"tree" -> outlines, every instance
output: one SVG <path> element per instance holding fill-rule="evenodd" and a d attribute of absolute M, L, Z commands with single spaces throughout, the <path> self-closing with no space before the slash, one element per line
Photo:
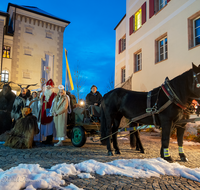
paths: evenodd
<path fill-rule="evenodd" d="M 78 63 L 74 72 L 74 87 L 75 95 L 77 98 L 78 103 L 79 101 L 80 100 L 83 93 L 81 91 L 83 87 L 83 86 L 85 83 L 85 78 L 83 76 L 82 71 L 79 64 Z"/>
<path fill-rule="evenodd" d="M 114 89 L 114 77 L 112 76 L 110 76 L 108 80 L 107 87 L 107 92 L 108 92 Z"/>

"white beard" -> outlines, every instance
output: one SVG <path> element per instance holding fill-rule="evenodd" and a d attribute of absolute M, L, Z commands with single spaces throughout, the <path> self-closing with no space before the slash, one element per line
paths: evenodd
<path fill-rule="evenodd" d="M 50 97 L 53 92 L 52 89 L 48 89 L 50 90 L 46 89 L 44 93 L 45 97 L 45 101 L 47 101 L 48 102 Z"/>

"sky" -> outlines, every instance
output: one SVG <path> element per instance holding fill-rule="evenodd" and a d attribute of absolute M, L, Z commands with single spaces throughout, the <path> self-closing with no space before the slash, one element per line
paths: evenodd
<path fill-rule="evenodd" d="M 115 52 L 115 31 L 114 29 L 126 13 L 126 0 L 62 0 L 58 1 L 46 0 L 36 0 L 32 1 L 20 0 L 13 0 L 9 1 L 5 0 L 0 2 L 0 10 L 6 12 L 7 10 L 8 3 L 11 3 L 19 5 L 34 6 L 39 8 L 55 16 L 71 22 L 66 28 L 64 32 L 63 51 L 63 72 L 65 69 L 64 47 L 68 52 L 68 60 L 71 73 L 75 84 L 74 77 L 74 72 L 78 70 L 81 75 L 81 82 L 82 80 L 80 97 L 84 99 L 89 92 L 92 85 L 96 85 L 98 87 L 98 91 L 103 95 L 110 90 L 109 84 L 114 81 Z M 76 95 L 75 91 L 71 92 Z M 65 80 L 63 76 L 63 81 Z"/>

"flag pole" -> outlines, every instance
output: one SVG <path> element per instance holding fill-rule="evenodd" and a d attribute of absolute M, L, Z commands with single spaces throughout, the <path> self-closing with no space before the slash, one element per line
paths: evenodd
<path fill-rule="evenodd" d="M 65 86 L 65 91 L 68 91 L 67 87 L 66 89 L 67 81 L 67 60 L 66 61 L 66 73 Z M 67 54 L 67 50 L 65 48 L 65 59 L 67 59 Z"/>

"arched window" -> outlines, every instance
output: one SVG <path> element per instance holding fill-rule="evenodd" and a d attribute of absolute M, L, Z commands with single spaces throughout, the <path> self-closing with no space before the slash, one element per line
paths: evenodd
<path fill-rule="evenodd" d="M 8 82 L 9 78 L 9 72 L 7 70 L 3 70 L 1 76 L 1 81 L 4 82 Z"/>

